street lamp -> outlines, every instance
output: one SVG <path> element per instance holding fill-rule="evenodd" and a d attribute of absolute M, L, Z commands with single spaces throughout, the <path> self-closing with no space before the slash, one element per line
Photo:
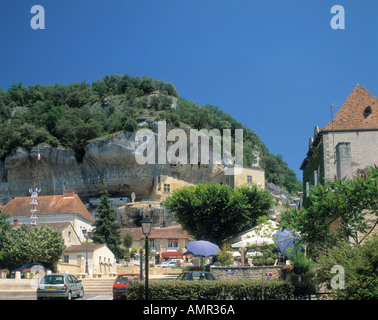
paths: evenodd
<path fill-rule="evenodd" d="M 88 274 L 89 274 L 88 259 L 88 240 L 90 239 L 92 232 L 92 230 L 88 230 L 84 227 L 83 226 L 82 232 L 84 236 L 86 239 L 86 256 L 85 273 Z"/>
<path fill-rule="evenodd" d="M 141 222 L 142 230 L 142 231 L 145 236 L 145 299 L 148 300 L 148 271 L 149 267 L 148 260 L 148 237 L 151 233 L 152 226 L 152 222 L 148 216 L 149 215 L 146 215 Z"/>

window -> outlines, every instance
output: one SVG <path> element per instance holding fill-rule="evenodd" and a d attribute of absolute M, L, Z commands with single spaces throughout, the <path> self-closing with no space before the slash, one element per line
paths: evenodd
<path fill-rule="evenodd" d="M 372 110 L 370 106 L 366 107 L 363 113 L 365 119 L 370 115 L 372 114 Z"/>
<path fill-rule="evenodd" d="M 63 263 L 69 263 L 69 255 L 64 255 L 63 258 Z"/>
<path fill-rule="evenodd" d="M 155 240 L 153 239 L 149 239 L 151 249 L 154 250 L 155 250 Z"/>
<path fill-rule="evenodd" d="M 252 176 L 249 176 L 248 174 L 247 179 L 247 183 L 252 183 Z"/>
<path fill-rule="evenodd" d="M 314 172 L 314 186 L 316 187 L 318 184 L 318 174 L 316 170 Z"/>
<path fill-rule="evenodd" d="M 171 239 L 169 240 L 168 241 L 168 250 L 177 250 L 178 248 L 178 240 L 176 239 Z"/>
<path fill-rule="evenodd" d="M 165 192 L 169 193 L 170 191 L 170 184 L 164 184 L 164 192 Z"/>

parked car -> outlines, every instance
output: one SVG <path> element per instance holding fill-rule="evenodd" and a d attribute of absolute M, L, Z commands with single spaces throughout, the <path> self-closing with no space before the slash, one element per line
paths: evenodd
<path fill-rule="evenodd" d="M 45 275 L 41 280 L 37 289 L 37 300 L 49 298 L 62 298 L 70 300 L 74 297 L 78 297 L 82 298 L 84 295 L 84 289 L 81 280 L 78 280 L 74 275 L 70 274 L 64 274 L 59 273 L 53 274 Z"/>
<path fill-rule="evenodd" d="M 138 273 L 129 273 L 125 274 L 119 274 L 116 279 L 113 285 L 113 300 L 124 299 L 126 299 L 126 294 L 127 288 L 129 283 L 135 281 L 140 281 L 140 274 Z"/>
<path fill-rule="evenodd" d="M 46 273 L 49 270 L 40 263 L 27 263 L 19 268 L 12 271 L 11 274 L 11 278 L 15 278 L 15 275 L 17 271 L 20 271 L 21 275 L 21 278 L 24 278 L 24 272 L 30 271 L 33 270 L 37 271 L 38 270 L 42 271 Z"/>
<path fill-rule="evenodd" d="M 164 268 L 177 267 L 177 264 L 175 262 L 171 261 L 166 261 L 158 265 L 157 266 L 157 267 Z"/>
<path fill-rule="evenodd" d="M 198 271 L 191 271 L 189 272 L 185 272 L 180 274 L 176 279 L 176 280 L 180 280 L 199 281 L 212 281 L 217 280 L 210 272 Z"/>
<path fill-rule="evenodd" d="M 173 262 L 177 264 L 177 265 L 181 265 L 185 262 L 181 259 L 170 259 L 169 262 Z"/>

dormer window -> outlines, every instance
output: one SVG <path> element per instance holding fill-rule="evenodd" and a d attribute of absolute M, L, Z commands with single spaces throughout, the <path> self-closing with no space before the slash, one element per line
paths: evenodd
<path fill-rule="evenodd" d="M 370 106 L 366 107 L 363 113 L 365 119 L 370 115 L 372 114 L 372 110 Z"/>

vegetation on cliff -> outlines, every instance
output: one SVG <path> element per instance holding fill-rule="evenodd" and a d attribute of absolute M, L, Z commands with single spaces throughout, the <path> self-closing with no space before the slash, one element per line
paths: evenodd
<path fill-rule="evenodd" d="M 232 129 L 244 129 L 244 165 L 250 168 L 257 152 L 261 158 L 261 166 L 265 169 L 267 181 L 285 188 L 291 193 L 301 189 L 301 185 L 297 179 L 295 174 L 283 160 L 282 156 L 269 153 L 268 149 L 255 132 L 244 126 L 232 117 L 229 113 L 225 113 L 216 106 L 208 105 L 202 106 L 179 97 L 176 88 L 171 83 L 146 77 L 133 77 L 129 75 L 111 75 L 90 84 L 84 81 L 80 83 L 45 85 L 24 86 L 20 83 L 15 83 L 6 91 L 0 89 L 0 158 L 3 159 L 19 146 L 28 150 L 42 143 L 74 149 L 78 162 L 83 158 L 85 145 L 92 139 L 123 130 L 134 131 L 138 128 L 138 120 L 148 118 L 159 120 L 164 120 L 175 125 L 186 124 L 196 129 Z M 172 104 L 176 104 L 176 108 L 172 108 Z"/>

